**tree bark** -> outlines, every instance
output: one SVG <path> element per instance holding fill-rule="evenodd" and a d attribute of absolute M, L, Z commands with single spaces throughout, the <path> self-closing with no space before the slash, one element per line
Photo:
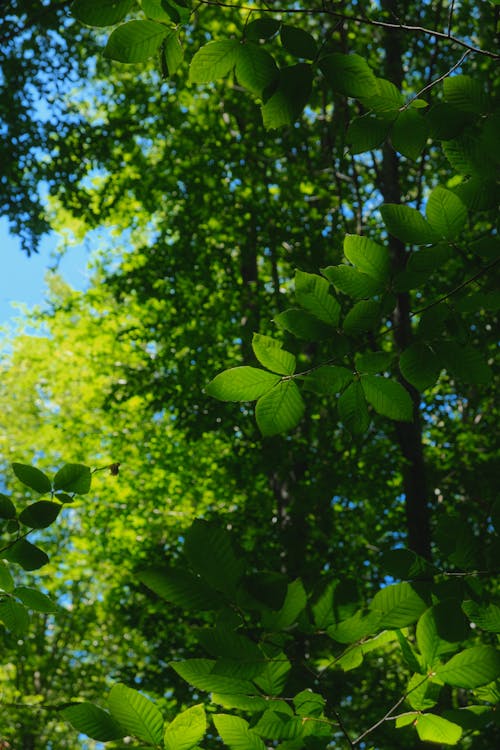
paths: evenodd
<path fill-rule="evenodd" d="M 413 404 L 413 423 L 400 422 L 396 424 L 396 435 L 403 459 L 402 469 L 409 549 L 430 560 L 431 551 L 430 515 L 423 446 L 420 407 L 421 401 L 419 392 L 401 377 L 402 383 L 410 394 Z M 400 180 L 398 156 L 390 144 L 386 144 L 383 149 L 382 171 L 380 187 L 385 203 L 401 203 L 402 195 Z M 394 338 L 397 350 L 401 352 L 409 346 L 413 338 L 411 319 L 411 302 L 409 292 L 397 293 L 396 305 L 392 315 Z M 392 29 L 384 38 L 385 60 L 385 76 L 400 89 L 403 77 L 401 36 Z M 406 268 L 408 254 L 404 244 L 398 239 L 389 234 L 389 244 L 394 275 Z M 383 0 L 382 6 L 393 18 L 398 16 L 398 0 Z"/>

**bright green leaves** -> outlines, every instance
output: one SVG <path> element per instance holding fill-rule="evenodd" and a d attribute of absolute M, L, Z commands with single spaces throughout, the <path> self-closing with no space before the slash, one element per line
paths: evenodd
<path fill-rule="evenodd" d="M 72 4 L 71 11 L 75 18 L 84 24 L 96 27 L 103 27 L 116 24 L 123 19 L 135 4 L 135 0 L 100 0 L 97 2 L 94 0 L 75 0 Z"/>
<path fill-rule="evenodd" d="M 479 627 L 484 630 L 496 633 L 500 633 L 500 606 L 492 603 L 488 605 L 482 605 L 470 600 L 462 603 L 462 608 L 470 620 L 474 622 Z"/>
<path fill-rule="evenodd" d="M 242 401 L 258 399 L 256 407 L 256 421 L 263 436 L 271 436 L 291 429 L 297 425 L 304 413 L 304 405 L 297 385 L 290 377 L 295 371 L 296 361 L 294 355 L 282 348 L 282 344 L 268 336 L 254 334 L 252 345 L 256 357 L 261 364 L 273 373 L 250 367 L 234 368 L 219 374 L 206 388 L 207 393 L 222 400 Z"/>
<path fill-rule="evenodd" d="M 469 628 L 460 606 L 460 601 L 451 599 L 445 599 L 427 610 L 419 619 L 416 630 L 417 645 L 425 661 L 426 666 L 430 668 L 434 666 L 438 657 L 455 649 L 458 642 L 466 640 Z"/>
<path fill-rule="evenodd" d="M 378 92 L 377 79 L 365 60 L 357 54 L 349 54 L 334 53 L 324 56 L 320 63 L 321 70 L 332 88 L 338 92 L 353 97 L 370 97 Z"/>
<path fill-rule="evenodd" d="M 295 278 L 295 292 L 298 303 L 315 317 L 321 321 L 333 327 L 338 325 L 340 313 L 340 306 L 336 299 L 330 294 L 329 283 L 325 279 L 318 275 L 297 271 Z"/>
<path fill-rule="evenodd" d="M 381 376 L 367 374 L 360 376 L 361 383 L 366 400 L 372 405 L 376 412 L 393 420 L 411 422 L 413 418 L 413 403 L 407 390 L 401 384 L 396 381 L 385 378 Z"/>
<path fill-rule="evenodd" d="M 296 426 L 304 414 L 305 406 L 296 383 L 291 380 L 282 381 L 257 401 L 255 412 L 257 424 L 263 436 L 270 436 L 285 432 Z"/>
<path fill-rule="evenodd" d="M 222 401 L 252 401 L 257 399 L 266 393 L 275 385 L 280 381 L 280 376 L 265 371 L 258 368 L 247 366 L 243 366 L 224 371 L 218 375 L 207 385 L 205 390 L 207 394 Z"/>
<path fill-rule="evenodd" d="M 150 20 L 133 20 L 118 26 L 111 34 L 104 50 L 104 56 L 122 63 L 140 63 L 144 62 L 156 54 L 165 38 L 171 33 L 168 27 L 160 23 Z"/>
<path fill-rule="evenodd" d="M 24 634 L 27 630 L 30 622 L 28 613 L 26 609 L 21 603 L 17 602 L 14 598 L 10 597 L 0 599 L 0 620 L 5 626 L 9 630 L 13 633 L 20 636 Z"/>
<path fill-rule="evenodd" d="M 165 727 L 164 738 L 164 742 L 165 750 L 191 750 L 196 747 L 205 734 L 207 722 L 204 708 L 200 705 L 195 705 L 179 714 L 172 722 Z"/>
<path fill-rule="evenodd" d="M 434 676 L 446 684 L 457 687 L 468 688 L 473 688 L 488 684 L 500 676 L 500 653 L 493 646 L 474 646 L 455 655 L 447 662 L 434 670 Z"/>
<path fill-rule="evenodd" d="M 346 368 L 332 365 L 325 365 L 317 368 L 303 378 L 303 387 L 318 394 L 328 394 L 333 395 L 341 392 L 352 380 L 352 372 Z"/>
<path fill-rule="evenodd" d="M 361 272 L 366 274 L 378 282 L 382 284 L 387 281 L 390 270 L 390 261 L 389 252 L 387 248 L 376 243 L 368 238 L 357 235 L 346 235 L 344 242 L 344 253 L 347 259 Z"/>
<path fill-rule="evenodd" d="M 86 702 L 72 704 L 61 710 L 61 714 L 65 720 L 69 722 L 77 731 L 90 737 L 98 741 L 107 742 L 116 739 L 120 739 L 124 736 L 125 732 L 115 719 L 106 711 L 94 704 Z"/>
<path fill-rule="evenodd" d="M 426 603 L 419 594 L 414 586 L 407 582 L 388 586 L 380 590 L 374 597 L 370 605 L 370 609 L 381 613 L 380 628 L 402 628 L 414 623 L 427 607 Z"/>
<path fill-rule="evenodd" d="M 417 210 L 405 205 L 393 204 L 384 204 L 381 208 L 382 217 L 389 233 L 408 244 L 422 245 L 433 244 L 443 239 L 450 241 L 455 240 L 464 228 L 467 220 L 467 208 L 459 197 L 449 190 L 438 186 L 432 191 L 427 202 L 426 211 L 427 221 Z"/>
<path fill-rule="evenodd" d="M 262 740 L 254 731 L 250 729 L 247 721 L 238 717 L 222 714 L 215 714 L 213 720 L 216 728 L 223 741 L 230 750 L 265 750 L 265 746 Z"/>
<path fill-rule="evenodd" d="M 448 720 L 443 717 L 432 714 L 422 714 L 415 717 L 415 726 L 420 740 L 436 743 L 452 745 L 456 744 L 460 739 L 462 735 L 462 728 L 456 724 Z"/>
<path fill-rule="evenodd" d="M 353 120 L 350 124 L 347 131 L 346 138 L 349 144 L 351 153 L 355 155 L 378 148 L 386 138 L 391 124 L 385 120 L 378 117 L 373 113 L 369 113 Z"/>
<path fill-rule="evenodd" d="M 112 716 L 127 733 L 154 745 L 159 745 L 163 738 L 163 718 L 158 708 L 150 700 L 140 693 L 122 684 L 115 684 L 111 690 L 108 699 L 108 706 Z"/>
<path fill-rule="evenodd" d="M 295 372 L 296 361 L 294 355 L 282 349 L 282 344 L 271 337 L 255 333 L 253 337 L 252 346 L 255 356 L 262 365 L 273 372 L 285 375 L 291 375 Z"/>
<path fill-rule="evenodd" d="M 236 63 L 240 46 L 240 42 L 230 39 L 217 41 L 210 42 L 199 49 L 193 58 L 190 67 L 190 80 L 195 83 L 208 83 L 219 79 L 229 74 L 233 69 Z"/>

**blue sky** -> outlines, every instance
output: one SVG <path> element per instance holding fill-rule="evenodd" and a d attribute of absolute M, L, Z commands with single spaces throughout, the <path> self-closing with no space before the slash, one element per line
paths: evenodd
<path fill-rule="evenodd" d="M 31 255 L 29 259 L 21 249 L 19 240 L 9 233 L 7 219 L 0 219 L 0 267 L 2 271 L 0 275 L 0 326 L 19 315 L 12 305 L 13 302 L 23 302 L 30 306 L 43 303 L 45 296 L 45 283 L 44 278 L 47 270 L 53 263 L 51 256 L 57 242 L 57 236 L 49 235 L 43 239 L 39 253 Z M 83 247 L 75 247 L 70 249 L 62 259 L 59 266 L 59 272 L 74 288 L 83 289 L 87 287 L 87 275 L 86 268 L 88 253 Z"/>

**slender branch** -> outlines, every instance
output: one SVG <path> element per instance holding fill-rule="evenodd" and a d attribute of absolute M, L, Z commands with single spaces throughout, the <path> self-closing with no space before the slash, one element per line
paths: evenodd
<path fill-rule="evenodd" d="M 338 725 L 348 744 L 351 749 L 355 747 L 354 743 L 350 737 L 340 715 L 337 711 L 333 711 L 335 717 L 338 723 Z"/>
<path fill-rule="evenodd" d="M 389 720 L 394 719 L 393 713 L 407 698 L 411 693 L 422 685 L 428 680 L 430 675 L 427 675 L 410 690 L 404 693 L 401 697 L 386 713 L 383 717 L 353 740 L 353 746 L 357 744 L 369 734 L 386 721 Z"/>
<path fill-rule="evenodd" d="M 448 20 L 448 37 L 451 37 L 451 31 L 453 20 L 453 16 L 454 10 L 455 0 L 451 0 L 449 11 Z"/>
<path fill-rule="evenodd" d="M 471 50 L 466 50 L 457 62 L 447 71 L 436 79 L 430 82 L 418 92 L 407 102 L 400 108 L 400 111 L 403 111 L 407 109 L 411 106 L 411 104 L 423 94 L 448 77 L 459 67 L 460 67 L 466 58 L 471 54 Z"/>
<path fill-rule="evenodd" d="M 442 32 L 417 25 L 406 24 L 399 22 L 394 23 L 377 20 L 361 16 L 347 14 L 325 8 L 282 8 L 254 7 L 244 6 L 218 0 L 200 0 L 200 4 L 204 5 L 228 8 L 241 11 L 255 11 L 263 13 L 270 13 L 287 15 L 298 14 L 308 15 L 323 14 L 358 24 L 366 24 L 378 27 L 397 30 L 411 33 L 415 32 L 424 35 L 446 40 L 451 43 L 462 47 L 472 52 L 490 57 L 496 60 L 500 60 L 500 54 L 474 46 L 446 32 Z"/>

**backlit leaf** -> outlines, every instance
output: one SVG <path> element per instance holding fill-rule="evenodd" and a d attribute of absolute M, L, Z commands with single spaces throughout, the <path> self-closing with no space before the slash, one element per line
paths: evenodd
<path fill-rule="evenodd" d="M 210 42 L 199 49 L 194 56 L 191 62 L 189 74 L 191 81 L 195 83 L 207 83 L 215 81 L 228 75 L 235 66 L 240 50 L 240 45 L 238 41 L 229 39 L 218 41 L 214 41 Z"/>
<path fill-rule="evenodd" d="M 432 192 L 429 197 L 426 208 L 426 214 L 429 222 L 433 229 L 443 237 L 449 240 L 455 239 L 463 229 L 467 221 L 467 210 L 465 206 L 457 195 L 450 191 L 438 186 Z"/>
<path fill-rule="evenodd" d="M 110 714 L 98 706 L 88 702 L 82 702 L 68 706 L 61 710 L 61 714 L 65 720 L 69 722 L 77 731 L 101 742 L 107 742 L 111 740 L 123 738 L 125 732 Z"/>
<path fill-rule="evenodd" d="M 297 271 L 295 277 L 295 294 L 299 305 L 312 314 L 321 321 L 335 327 L 338 323 L 340 312 L 340 306 L 336 299 L 330 294 L 330 286 L 327 280 L 321 276 L 300 271 Z"/>
<path fill-rule="evenodd" d="M 406 243 L 420 245 L 430 244 L 438 241 L 440 236 L 417 210 L 405 205 L 393 204 L 384 204 L 380 210 L 385 224 L 389 233 Z"/>
<path fill-rule="evenodd" d="M 192 750 L 204 736 L 207 726 L 205 711 L 203 705 L 195 705 L 177 715 L 173 721 L 166 725 L 164 735 L 164 740 L 165 750 Z"/>
<path fill-rule="evenodd" d="M 221 714 L 214 714 L 213 720 L 218 733 L 229 750 L 265 750 L 265 745 L 261 738 L 249 728 L 248 722 L 236 716 Z"/>
<path fill-rule="evenodd" d="M 265 102 L 262 107 L 263 122 L 266 129 L 274 129 L 293 124 L 301 114 L 311 94 L 313 76 L 310 64 L 300 63 L 296 65 L 280 69 L 276 87 L 271 95 Z"/>
<path fill-rule="evenodd" d="M 147 742 L 157 745 L 161 743 L 163 738 L 163 717 L 156 705 L 141 693 L 122 684 L 118 683 L 113 686 L 108 696 L 108 707 L 113 718 L 131 735 Z"/>
<path fill-rule="evenodd" d="M 229 369 L 216 376 L 205 388 L 205 392 L 209 395 L 223 401 L 252 401 L 257 399 L 269 390 L 280 381 L 280 376 L 271 373 L 258 368 L 247 366 L 243 366 Z"/>
<path fill-rule="evenodd" d="M 85 25 L 97 27 L 103 27 L 116 24 L 123 19 L 135 4 L 135 0 L 98 0 L 74 0 L 71 6 L 71 14 Z"/>
<path fill-rule="evenodd" d="M 412 421 L 413 417 L 413 403 L 407 390 L 397 381 L 380 376 L 367 374 L 361 376 L 361 382 L 365 397 L 368 403 L 372 405 L 376 412 L 391 419 L 399 421 Z"/>
<path fill-rule="evenodd" d="M 352 380 L 353 375 L 347 368 L 330 365 L 325 365 L 319 367 L 303 378 L 303 387 L 316 393 L 321 394 L 336 394 L 343 390 Z"/>
<path fill-rule="evenodd" d="M 289 375 L 294 374 L 296 362 L 294 355 L 282 349 L 282 343 L 268 336 L 254 333 L 252 340 L 252 348 L 256 357 L 261 364 L 273 372 L 285 375 Z"/>
<path fill-rule="evenodd" d="M 427 607 L 425 602 L 418 593 L 416 589 L 409 583 L 405 582 L 402 583 L 390 585 L 377 592 L 370 605 L 370 609 L 381 612 L 382 618 L 379 627 L 388 628 L 402 628 L 414 623 Z"/>
<path fill-rule="evenodd" d="M 365 59 L 356 54 L 331 53 L 321 59 L 320 68 L 333 90 L 352 97 L 370 97 L 378 92 L 377 79 Z"/>
<path fill-rule="evenodd" d="M 296 57 L 313 60 L 317 53 L 317 46 L 315 41 L 311 34 L 299 27 L 291 26 L 287 24 L 281 25 L 280 35 L 281 41 L 286 50 Z"/>
<path fill-rule="evenodd" d="M 151 20 L 132 20 L 117 27 L 110 35 L 103 53 L 105 57 L 124 63 L 139 63 L 144 62 L 157 53 L 162 42 L 169 33 L 169 29 L 164 25 Z"/>
<path fill-rule="evenodd" d="M 57 472 L 54 478 L 54 490 L 69 493 L 86 494 L 90 491 L 91 485 L 91 472 L 89 467 L 81 464 L 66 464 Z"/>
<path fill-rule="evenodd" d="M 449 685 L 465 688 L 473 688 L 488 684 L 500 676 L 500 654 L 497 649 L 492 646 L 473 646 L 452 657 L 447 663 L 435 669 L 435 676 Z"/>
<path fill-rule="evenodd" d="M 462 735 L 462 728 L 442 717 L 432 714 L 422 714 L 417 717 L 415 723 L 418 735 L 421 740 L 436 743 L 451 745 L 457 744 Z"/>
<path fill-rule="evenodd" d="M 345 236 L 343 249 L 346 257 L 360 271 L 367 274 L 374 279 L 381 283 L 385 282 L 389 276 L 390 268 L 390 257 L 388 248 L 377 243 L 364 236 L 349 234 Z"/>
<path fill-rule="evenodd" d="M 13 463 L 12 466 L 14 472 L 17 478 L 24 484 L 39 493 L 44 494 L 50 492 L 52 488 L 52 485 L 49 478 L 44 473 L 38 469 L 29 465 L 17 463 Z"/>
<path fill-rule="evenodd" d="M 240 45 L 237 53 L 235 73 L 239 83 L 257 96 L 262 97 L 263 93 L 277 80 L 279 72 L 273 57 L 269 53 L 262 49 L 258 45 L 251 43 Z"/>
<path fill-rule="evenodd" d="M 338 410 L 340 419 L 346 428 L 352 433 L 356 435 L 363 434 L 369 427 L 370 419 L 363 391 L 361 384 L 357 381 L 352 383 L 341 395 L 338 401 Z"/>
<path fill-rule="evenodd" d="M 305 406 L 296 383 L 292 379 L 281 382 L 257 401 L 255 412 L 257 423 L 263 436 L 272 436 L 293 429 L 299 422 L 304 414 Z"/>

